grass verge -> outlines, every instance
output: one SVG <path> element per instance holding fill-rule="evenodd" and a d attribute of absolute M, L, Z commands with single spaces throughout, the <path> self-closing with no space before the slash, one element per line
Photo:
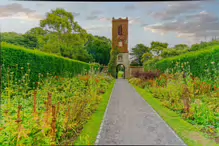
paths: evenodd
<path fill-rule="evenodd" d="M 153 108 L 163 119 L 181 138 L 188 146 L 219 146 L 219 144 L 217 144 L 212 140 L 206 138 L 203 133 L 198 130 L 195 126 L 182 119 L 179 115 L 165 107 L 161 105 L 161 103 L 158 99 L 154 98 L 152 94 L 147 91 L 143 89 L 133 85 L 133 86 L 140 95 L 150 104 Z"/>
<path fill-rule="evenodd" d="M 98 108 L 95 113 L 91 116 L 91 118 L 85 125 L 81 133 L 77 139 L 76 140 L 74 144 L 75 145 L 94 145 L 96 140 L 97 134 L 98 136 L 99 131 L 104 115 L 106 109 L 112 92 L 116 80 L 114 80 L 110 85 L 107 91 L 104 93 L 102 102 L 100 103 Z"/>

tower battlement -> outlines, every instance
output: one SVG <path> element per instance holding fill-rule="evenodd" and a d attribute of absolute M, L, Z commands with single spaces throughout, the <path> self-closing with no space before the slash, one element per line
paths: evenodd
<path fill-rule="evenodd" d="M 128 78 L 129 76 L 129 60 L 128 43 L 128 17 L 124 18 L 121 18 L 115 19 L 113 16 L 112 21 L 112 49 L 114 49 L 118 48 L 118 51 L 119 53 L 117 57 L 117 66 L 123 64 L 125 68 L 125 77 Z"/>
<path fill-rule="evenodd" d="M 112 21 L 112 49 L 118 48 L 118 51 L 121 53 L 128 53 L 128 17 L 124 18 L 126 19 L 121 18 L 115 19 L 113 16 Z"/>
<path fill-rule="evenodd" d="M 113 16 L 112 21 L 122 21 L 120 20 L 124 21 L 128 21 L 128 17 L 124 18 L 121 18 L 115 19 Z"/>

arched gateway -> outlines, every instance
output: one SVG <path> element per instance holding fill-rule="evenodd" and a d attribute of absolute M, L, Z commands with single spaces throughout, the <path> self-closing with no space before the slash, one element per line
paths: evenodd
<path fill-rule="evenodd" d="M 112 19 L 112 49 L 118 48 L 119 53 L 117 57 L 117 67 L 118 69 L 118 65 L 123 65 L 125 67 L 124 71 L 124 76 L 125 78 L 129 78 L 130 74 L 129 68 L 130 70 L 129 61 L 128 43 L 128 19 L 126 16 L 126 19 L 118 18 L 120 19 Z M 117 68 L 117 72 L 118 74 L 118 70 Z"/>

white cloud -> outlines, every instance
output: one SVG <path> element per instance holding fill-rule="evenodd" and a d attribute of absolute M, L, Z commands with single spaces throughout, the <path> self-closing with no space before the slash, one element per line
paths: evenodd
<path fill-rule="evenodd" d="M 0 8 L 0 19 L 12 18 L 13 19 L 20 19 L 32 21 L 39 20 L 43 18 L 43 17 L 35 12 L 35 10 L 32 10 L 28 8 L 24 8 L 21 4 L 13 3 L 11 4 L 5 5 L 1 5 Z"/>
<path fill-rule="evenodd" d="M 184 38 L 192 40 L 193 42 L 199 40 L 204 37 L 207 36 L 219 36 L 219 19 L 216 15 L 209 13 L 205 12 L 207 11 L 203 11 L 198 13 L 184 16 L 181 16 L 180 18 L 173 21 L 169 21 L 161 23 L 158 23 L 146 26 L 144 28 L 145 31 L 149 31 L 161 34 L 163 33 L 172 32 L 178 33 L 176 37 L 180 38 Z"/>
<path fill-rule="evenodd" d="M 184 2 L 171 2 L 171 3 L 167 5 L 166 9 L 163 10 L 165 11 L 154 12 L 150 12 L 149 15 L 159 20 L 170 20 L 175 18 L 180 15 L 184 13 L 195 12 L 196 10 L 200 10 L 202 8 L 201 3 L 202 2 L 186 1 Z"/>

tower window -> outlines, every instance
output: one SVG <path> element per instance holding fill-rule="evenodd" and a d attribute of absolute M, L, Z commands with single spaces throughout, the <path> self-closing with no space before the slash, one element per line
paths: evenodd
<path fill-rule="evenodd" d="M 119 47 L 122 47 L 123 46 L 123 42 L 121 41 L 119 41 L 118 44 Z"/>
<path fill-rule="evenodd" d="M 122 25 L 119 25 L 118 30 L 118 35 L 122 35 Z"/>
<path fill-rule="evenodd" d="M 122 61 L 123 59 L 121 55 L 118 56 L 118 61 Z"/>

